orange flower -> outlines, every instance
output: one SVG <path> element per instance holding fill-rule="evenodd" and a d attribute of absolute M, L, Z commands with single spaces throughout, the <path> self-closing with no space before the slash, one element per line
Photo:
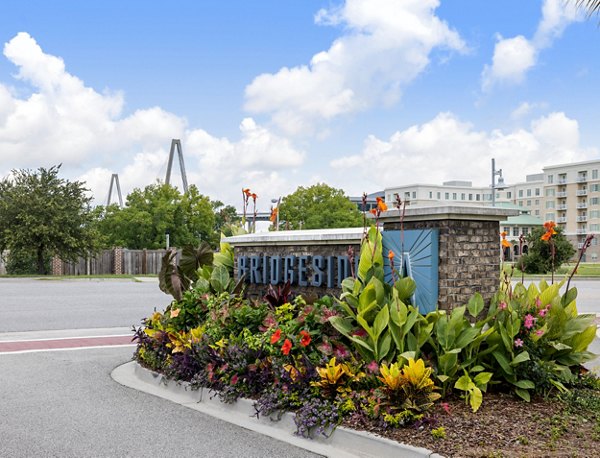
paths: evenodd
<path fill-rule="evenodd" d="M 390 266 L 391 265 L 393 266 L 395 254 L 394 253 L 392 250 L 389 250 L 388 254 L 388 258 L 390 262 Z"/>
<path fill-rule="evenodd" d="M 279 340 L 281 336 L 281 330 L 279 329 L 277 329 L 273 334 L 270 339 L 271 344 L 274 344 L 279 341 Z"/>
<path fill-rule="evenodd" d="M 384 201 L 381 197 L 376 197 L 377 202 L 377 206 L 380 211 L 383 212 L 388 210 L 388 208 Z"/>
<path fill-rule="evenodd" d="M 286 338 L 282 347 L 282 352 L 284 355 L 288 355 L 289 354 L 292 347 L 292 344 L 290 340 Z"/>
<path fill-rule="evenodd" d="M 171 309 L 170 314 L 171 318 L 174 318 L 178 316 L 180 312 L 181 309 Z"/>
<path fill-rule="evenodd" d="M 546 233 L 541 236 L 540 239 L 544 241 L 549 241 L 553 235 L 557 234 L 557 233 L 554 228 L 556 227 L 556 224 L 552 221 L 548 221 L 544 223 L 544 228 L 546 229 Z"/>
<path fill-rule="evenodd" d="M 245 195 L 249 197 L 251 194 L 250 189 L 248 188 L 244 188 L 242 191 Z"/>
<path fill-rule="evenodd" d="M 270 221 L 273 223 L 275 223 L 277 219 L 278 209 L 277 207 L 273 208 L 272 208 L 270 217 Z"/>
<path fill-rule="evenodd" d="M 257 194 L 253 193 L 250 195 L 255 202 L 258 196 L 257 195 Z"/>
<path fill-rule="evenodd" d="M 377 209 L 373 208 L 374 209 L 369 210 L 369 212 L 376 216 L 377 216 Z"/>
<path fill-rule="evenodd" d="M 506 248 L 510 248 L 511 247 L 511 243 L 510 242 L 506 240 L 507 233 L 504 231 L 500 234 L 502 239 L 501 241 L 501 245 Z"/>
<path fill-rule="evenodd" d="M 302 345 L 304 347 L 308 346 L 310 344 L 311 340 L 310 334 L 307 331 L 303 330 L 301 331 L 300 332 L 301 339 L 300 341 L 300 345 Z"/>

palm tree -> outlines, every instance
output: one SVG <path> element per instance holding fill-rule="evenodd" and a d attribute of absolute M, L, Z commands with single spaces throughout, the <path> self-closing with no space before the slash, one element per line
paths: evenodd
<path fill-rule="evenodd" d="M 577 6 L 583 8 L 587 10 L 589 15 L 591 15 L 595 13 L 600 13 L 600 0 L 575 0 Z"/>

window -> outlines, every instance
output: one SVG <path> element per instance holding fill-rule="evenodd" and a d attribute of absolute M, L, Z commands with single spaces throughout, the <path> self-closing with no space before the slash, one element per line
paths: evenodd
<path fill-rule="evenodd" d="M 433 199 L 433 192 L 431 191 L 429 191 L 429 198 L 432 199 Z"/>
<path fill-rule="evenodd" d="M 590 200 L 590 205 L 598 205 L 599 203 L 600 198 L 596 197 L 591 197 Z"/>
<path fill-rule="evenodd" d="M 531 200 L 527 200 L 526 206 L 529 207 L 531 207 L 531 202 L 532 202 Z"/>
<path fill-rule="evenodd" d="M 515 226 L 516 227 L 513 227 L 512 235 L 514 236 L 518 236 L 519 234 L 519 228 Z"/>
<path fill-rule="evenodd" d="M 416 199 L 417 195 L 417 193 L 418 192 L 414 191 L 412 193 L 412 198 L 415 199 Z"/>
<path fill-rule="evenodd" d="M 532 190 L 531 189 L 527 189 L 527 197 L 531 197 L 532 193 Z"/>
<path fill-rule="evenodd" d="M 600 211 L 598 210 L 591 210 L 590 213 L 590 218 L 599 218 L 600 216 Z"/>
<path fill-rule="evenodd" d="M 599 170 L 596 169 L 592 170 L 592 179 L 598 179 L 598 171 Z"/>
<path fill-rule="evenodd" d="M 540 188 L 535 188 L 535 196 L 540 196 Z"/>
<path fill-rule="evenodd" d="M 465 193 L 461 193 L 461 200 L 464 200 L 462 201 L 466 200 L 466 195 Z"/>
<path fill-rule="evenodd" d="M 535 205 L 538 206 L 540 203 L 539 199 L 536 199 L 535 201 Z"/>
<path fill-rule="evenodd" d="M 518 193 L 518 197 L 521 198 L 523 197 L 523 190 L 519 190 Z"/>
<path fill-rule="evenodd" d="M 449 194 L 447 191 L 445 194 L 445 200 L 448 200 L 449 198 Z"/>
<path fill-rule="evenodd" d="M 518 204 L 520 207 L 523 207 L 523 201 L 519 201 Z"/>
<path fill-rule="evenodd" d="M 522 234 L 526 236 L 527 235 L 529 234 L 529 228 L 527 227 L 523 227 L 522 230 Z"/>
<path fill-rule="evenodd" d="M 545 193 L 546 197 L 554 197 L 555 195 L 555 189 L 553 188 L 548 188 Z"/>
<path fill-rule="evenodd" d="M 437 199 L 440 200 L 441 200 L 441 192 L 437 192 Z"/>
<path fill-rule="evenodd" d="M 546 209 L 554 209 L 555 207 L 555 202 L 552 200 L 546 202 Z"/>
<path fill-rule="evenodd" d="M 590 191 L 592 192 L 596 192 L 600 191 L 600 184 L 593 184 L 591 185 L 590 186 Z"/>
<path fill-rule="evenodd" d="M 552 222 L 555 218 L 555 213 L 551 212 L 545 214 L 545 218 L 547 221 L 552 220 Z"/>
<path fill-rule="evenodd" d="M 509 234 L 510 232 L 510 228 L 508 227 L 503 227 L 503 232 L 506 232 L 504 233 Z"/>
<path fill-rule="evenodd" d="M 600 224 L 590 224 L 589 227 L 591 232 L 596 232 L 600 231 Z"/>
<path fill-rule="evenodd" d="M 405 199 L 410 199 L 410 192 L 405 192 L 404 195 Z"/>
<path fill-rule="evenodd" d="M 507 199 L 511 199 L 512 197 L 512 192 L 508 191 L 507 190 L 506 197 L 507 195 Z"/>
<path fill-rule="evenodd" d="M 536 214 L 534 215 L 539 217 L 540 215 L 540 210 L 538 209 L 536 209 L 534 213 Z"/>
<path fill-rule="evenodd" d="M 453 193 L 452 196 L 453 200 L 455 200 L 456 202 L 457 198 L 457 193 Z"/>
<path fill-rule="evenodd" d="M 597 246 L 598 244 L 598 238 L 594 237 L 592 240 L 592 244 L 593 246 Z M 597 258 L 597 255 L 596 256 Z"/>
<path fill-rule="evenodd" d="M 547 183 L 549 184 L 553 184 L 553 175 L 548 175 L 547 178 Z"/>
<path fill-rule="evenodd" d="M 480 201 L 480 194 L 476 194 L 476 201 Z"/>
<path fill-rule="evenodd" d="M 473 195 L 471 192 L 469 195 L 469 201 L 472 201 L 473 199 Z"/>

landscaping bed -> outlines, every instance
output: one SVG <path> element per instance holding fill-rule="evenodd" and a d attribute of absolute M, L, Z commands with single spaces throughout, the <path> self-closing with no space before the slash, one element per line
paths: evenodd
<path fill-rule="evenodd" d="M 307 438 L 331 434 L 339 424 L 374 432 L 388 438 L 451 456 L 595 456 L 600 446 L 600 382 L 581 367 L 596 356 L 586 350 L 596 335 L 595 316 L 577 315 L 575 287 L 561 293 L 562 284 L 514 285 L 506 276 L 488 305 L 479 294 L 452 310 L 422 314 L 410 302 L 416 284 L 393 269 L 391 284 L 384 281 L 380 233 L 371 229 L 362 247 L 356 274 L 342 282 L 341 297 L 306 298 L 293 295 L 289 284 L 270 288 L 262 300 L 243 297 L 243 284 L 232 279 L 233 251 L 225 243 L 214 257 L 209 247 L 184 250 L 179 267 L 167 255 L 159 278 L 161 289 L 174 295 L 174 300 L 164 312 L 154 312 L 135 333 L 138 343 L 135 358 L 141 365 L 175 380 L 188 381 L 192 388 L 211 389 L 222 402 L 232 403 L 241 397 L 253 399 L 257 417 L 277 418 L 284 412 L 295 412 L 296 434 Z M 394 266 L 391 254 L 387 262 Z"/>

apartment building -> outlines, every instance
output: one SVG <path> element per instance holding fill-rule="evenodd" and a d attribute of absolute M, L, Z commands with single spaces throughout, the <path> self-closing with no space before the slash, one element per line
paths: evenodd
<path fill-rule="evenodd" d="M 586 261 L 594 262 L 599 260 L 600 250 L 598 239 L 600 235 L 600 180 L 599 176 L 600 160 L 596 160 L 577 163 L 547 166 L 543 168 L 544 182 L 544 220 L 554 220 L 564 231 L 567 237 L 577 249 L 581 249 L 586 238 L 590 233 L 595 236 L 589 249 L 586 254 Z"/>
<path fill-rule="evenodd" d="M 541 173 L 526 175 L 526 181 L 504 186 L 500 189 L 495 189 L 495 201 L 497 205 L 513 204 L 523 211 L 519 217 L 510 218 L 503 226 L 507 231 L 509 240 L 516 241 L 521 234 L 528 235 L 534 227 L 538 226 L 549 220 L 556 221 L 579 252 L 588 234 L 595 234 L 591 247 L 587 251 L 584 261 L 592 262 L 600 261 L 600 245 L 598 241 L 600 237 L 600 159 L 578 163 L 544 166 Z M 388 204 L 394 202 L 396 193 L 411 205 L 425 206 L 438 205 L 491 205 L 492 201 L 491 186 L 474 187 L 470 181 L 446 181 L 442 185 L 422 184 L 415 184 L 391 187 L 384 190 L 385 199 Z"/>

